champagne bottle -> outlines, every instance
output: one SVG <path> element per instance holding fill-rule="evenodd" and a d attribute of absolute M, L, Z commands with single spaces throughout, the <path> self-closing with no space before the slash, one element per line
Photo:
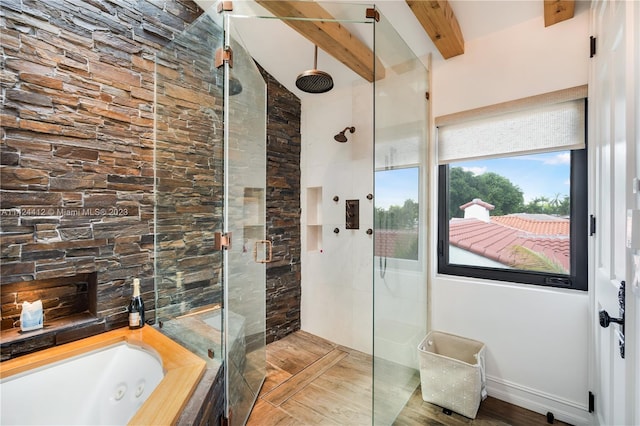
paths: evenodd
<path fill-rule="evenodd" d="M 140 282 L 138 278 L 133 279 L 133 294 L 130 302 L 128 307 L 128 311 L 129 329 L 137 329 L 143 327 L 145 323 L 144 312 L 144 304 L 142 299 L 140 295 Z"/>

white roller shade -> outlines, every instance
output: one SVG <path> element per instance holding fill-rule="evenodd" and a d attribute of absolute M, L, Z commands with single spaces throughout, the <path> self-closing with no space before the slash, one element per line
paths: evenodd
<path fill-rule="evenodd" d="M 465 118 L 453 120 L 438 126 L 438 162 L 441 164 L 472 159 L 520 155 L 561 150 L 581 149 L 585 147 L 585 100 L 585 98 L 559 102 L 529 105 L 525 108 L 519 106 L 516 111 L 497 113 L 494 109 L 492 114 L 464 114 Z"/>

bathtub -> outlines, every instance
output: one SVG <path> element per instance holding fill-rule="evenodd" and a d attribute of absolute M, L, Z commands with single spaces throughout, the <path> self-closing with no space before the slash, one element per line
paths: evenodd
<path fill-rule="evenodd" d="M 80 425 L 169 424 L 174 423 L 197 385 L 205 368 L 205 361 L 185 349 L 150 326 L 146 326 L 138 330 L 120 329 L 0 363 L 0 396 L 1 402 L 0 425 L 50 424 Z"/>

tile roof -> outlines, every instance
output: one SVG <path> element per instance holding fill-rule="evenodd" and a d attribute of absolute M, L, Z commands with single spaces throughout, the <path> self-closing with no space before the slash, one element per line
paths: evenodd
<path fill-rule="evenodd" d="M 540 214 L 511 214 L 511 215 L 491 217 L 491 221 L 500 224 L 534 234 L 548 236 L 555 236 L 560 235 L 569 236 L 570 228 L 570 223 L 569 219 Z"/>
<path fill-rule="evenodd" d="M 464 204 L 459 207 L 462 211 L 473 205 L 478 205 L 483 207 L 487 209 L 488 210 L 494 210 L 495 206 L 482 200 L 478 198 L 476 198 L 471 201 Z"/>
<path fill-rule="evenodd" d="M 411 239 L 415 239 L 417 235 L 417 230 L 398 230 L 376 229 L 375 231 L 374 246 L 374 255 L 376 256 L 395 257 L 396 247 L 399 245 L 406 245 L 410 243 Z"/>
<path fill-rule="evenodd" d="M 520 246 L 541 254 L 552 261 L 562 266 L 565 270 L 569 272 L 570 250 L 570 242 L 568 234 L 552 233 L 536 234 L 529 230 L 540 229 L 547 231 L 555 228 L 546 228 L 541 224 L 537 224 L 532 221 L 509 219 L 505 221 L 528 229 L 521 229 L 501 223 L 503 217 L 492 217 L 491 222 L 487 223 L 476 219 L 461 219 L 455 218 L 450 221 L 449 229 L 450 233 L 449 238 L 450 244 L 457 247 L 510 266 L 522 264 L 524 255 L 516 247 Z M 551 225 L 555 221 L 548 221 Z"/>

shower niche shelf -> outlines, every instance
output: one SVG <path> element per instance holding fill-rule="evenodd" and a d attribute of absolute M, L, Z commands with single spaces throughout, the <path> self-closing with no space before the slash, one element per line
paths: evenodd
<path fill-rule="evenodd" d="M 322 245 L 322 187 L 308 187 L 306 191 L 306 211 L 307 251 L 317 251 L 321 249 Z"/>

